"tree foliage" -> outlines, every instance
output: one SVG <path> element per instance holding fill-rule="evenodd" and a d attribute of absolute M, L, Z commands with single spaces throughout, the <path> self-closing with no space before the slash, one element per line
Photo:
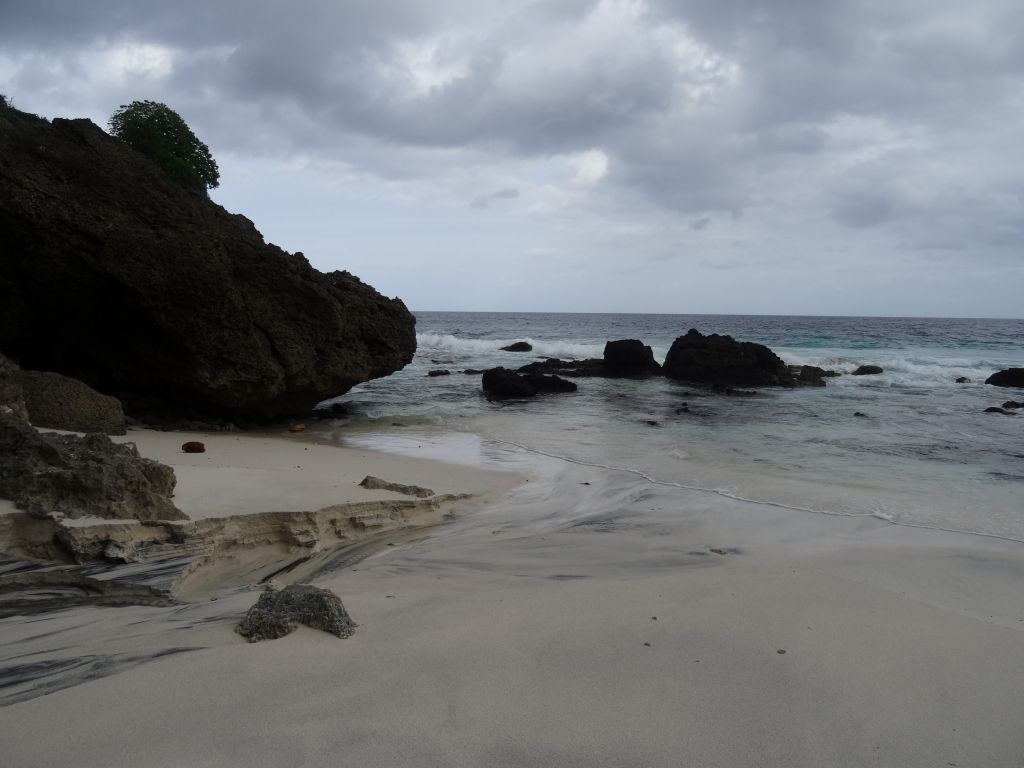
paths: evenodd
<path fill-rule="evenodd" d="M 111 133 L 151 159 L 173 179 L 184 187 L 204 192 L 219 185 L 219 169 L 206 144 L 199 140 L 180 116 L 165 104 L 146 100 L 123 105 L 110 117 L 109 126 Z"/>

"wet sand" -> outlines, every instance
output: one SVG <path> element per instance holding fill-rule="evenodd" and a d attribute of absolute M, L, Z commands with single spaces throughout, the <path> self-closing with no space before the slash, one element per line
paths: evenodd
<path fill-rule="evenodd" d="M 486 499 L 463 502 L 441 526 L 408 532 L 354 559 L 330 562 L 303 576 L 338 593 L 360 628 L 347 641 L 304 628 L 281 640 L 247 645 L 232 628 L 257 595 L 255 587 L 236 586 L 175 606 L 84 607 L 0 622 L 0 680 L 22 679 L 0 690 L 0 742 L 5 764 L 21 766 L 203 766 L 356 765 L 379 766 L 679 766 L 1017 766 L 1024 756 L 1024 546 L 1008 541 L 894 526 L 878 519 L 827 517 L 657 485 L 627 473 L 569 464 L 515 450 L 481 446 L 480 463 L 529 478 Z M 418 464 L 419 469 L 388 478 L 448 491 L 443 479 L 479 468 Z M 196 490 L 183 472 L 182 499 Z"/>

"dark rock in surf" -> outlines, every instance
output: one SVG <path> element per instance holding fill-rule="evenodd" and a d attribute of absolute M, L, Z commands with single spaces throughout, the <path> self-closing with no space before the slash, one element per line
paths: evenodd
<path fill-rule="evenodd" d="M 1013 413 L 1013 412 L 1000 407 L 992 406 L 984 409 L 984 413 L 997 413 L 1005 415 L 1017 415 Z"/>
<path fill-rule="evenodd" d="M 1003 403 L 1002 407 L 1005 409 L 1017 409 L 1024 408 L 1024 402 L 1014 401 L 1011 400 Z"/>
<path fill-rule="evenodd" d="M 1024 368 L 1010 368 L 998 372 L 990 376 L 984 383 L 1002 387 L 1013 387 L 1024 388 Z"/>
<path fill-rule="evenodd" d="M 663 372 L 668 378 L 722 387 L 738 386 L 770 386 L 793 387 L 798 385 L 786 364 L 767 347 L 751 342 L 739 342 L 727 335 L 710 334 L 706 336 L 692 328 L 686 335 L 678 337 L 672 344 L 663 366 Z"/>
<path fill-rule="evenodd" d="M 855 411 L 853 415 L 858 418 L 868 418 L 868 414 L 859 411 Z"/>
<path fill-rule="evenodd" d="M 11 415 L 0 416 L 0 497 L 11 499 L 31 516 L 40 518 L 55 514 L 72 518 L 95 517 L 149 521 L 187 519 L 187 515 L 177 509 L 171 501 L 176 480 L 173 469 L 150 459 L 142 458 L 133 443 L 117 444 L 104 434 L 95 433 L 84 436 L 45 434 Z"/>
<path fill-rule="evenodd" d="M 960 384 L 967 384 L 971 383 L 971 380 L 967 377 L 960 376 L 962 377 L 956 377 L 955 383 Z"/>
<path fill-rule="evenodd" d="M 81 381 L 53 372 L 21 371 L 19 375 L 30 422 L 37 427 L 80 432 L 97 432 L 113 435 L 124 435 L 126 431 L 126 420 L 120 401 L 113 397 L 101 394 Z"/>
<path fill-rule="evenodd" d="M 523 376 L 503 367 L 497 367 L 484 372 L 482 379 L 482 388 L 490 397 L 498 399 L 536 397 L 537 391 Z"/>
<path fill-rule="evenodd" d="M 313 410 L 310 415 L 313 418 L 319 420 L 342 418 L 351 415 L 351 411 L 347 403 L 333 403 L 329 406 L 325 407 L 318 407 Z"/>
<path fill-rule="evenodd" d="M 502 367 L 498 367 L 484 372 L 482 380 L 483 390 L 491 397 L 495 399 L 522 398 L 534 397 L 541 392 L 571 392 L 577 389 L 576 384 L 559 377 L 533 373 L 522 375 Z"/>
<path fill-rule="evenodd" d="M 266 421 L 308 412 L 317 402 L 342 394 L 358 383 L 394 372 L 410 361 L 416 348 L 415 320 L 401 301 L 384 297 L 347 272 L 320 273 L 299 253 L 291 254 L 267 243 L 247 218 L 229 213 L 200 192 L 184 190 L 148 159 L 87 120 L 52 120 L 12 125 L 0 131 L 0 247 L 0 348 L 26 368 L 63 373 L 121 400 L 128 413 L 153 419 L 202 418 Z"/>
<path fill-rule="evenodd" d="M 606 375 L 604 361 L 600 359 L 575 360 L 565 361 L 555 358 L 549 358 L 542 361 L 536 361 L 520 367 L 517 371 L 524 374 L 535 373 L 540 373 L 564 376 L 581 377 L 602 376 Z"/>
<path fill-rule="evenodd" d="M 655 361 L 651 347 L 643 344 L 640 340 L 632 339 L 608 341 L 605 346 L 603 356 L 603 364 L 606 376 L 649 376 L 661 373 L 661 365 Z"/>
<path fill-rule="evenodd" d="M 533 350 L 532 345 L 524 341 L 519 341 L 501 348 L 502 351 L 517 352 L 529 352 Z"/>
<path fill-rule="evenodd" d="M 237 632 L 251 642 L 280 638 L 293 632 L 300 624 L 330 633 L 340 638 L 347 638 L 353 634 L 357 626 L 348 613 L 339 597 L 328 590 L 309 585 L 289 585 L 278 591 L 272 590 L 264 591 L 236 628 Z"/>
<path fill-rule="evenodd" d="M 480 375 L 484 373 L 484 370 L 470 369 L 466 369 L 462 372 L 466 375 Z"/>
<path fill-rule="evenodd" d="M 827 385 L 824 379 L 841 375 L 837 371 L 823 369 L 817 366 L 803 365 L 791 365 L 787 367 L 799 386 L 814 386 L 823 387 Z"/>
<path fill-rule="evenodd" d="M 446 369 L 436 369 L 428 372 L 428 377 L 434 377 L 445 376 L 450 375 L 450 371 Z"/>
<path fill-rule="evenodd" d="M 882 373 L 885 371 L 880 366 L 874 365 L 861 365 L 850 374 L 856 376 L 871 375 L 877 375 Z"/>
<path fill-rule="evenodd" d="M 529 384 L 535 388 L 537 392 L 560 393 L 575 392 L 578 388 L 577 384 L 555 375 L 547 375 L 536 373 L 524 374 L 524 377 Z"/>

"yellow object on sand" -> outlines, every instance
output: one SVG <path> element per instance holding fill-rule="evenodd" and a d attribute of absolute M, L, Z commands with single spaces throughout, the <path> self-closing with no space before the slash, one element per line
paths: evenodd
<path fill-rule="evenodd" d="M 302 423 L 297 423 L 290 426 L 289 428 L 291 432 L 301 432 L 305 430 L 305 425 Z"/>

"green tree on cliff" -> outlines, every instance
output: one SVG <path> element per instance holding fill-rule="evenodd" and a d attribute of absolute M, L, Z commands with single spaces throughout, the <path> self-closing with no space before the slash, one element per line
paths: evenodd
<path fill-rule="evenodd" d="M 219 169 L 206 144 L 198 139 L 179 115 L 164 104 L 146 100 L 121 106 L 110 118 L 109 125 L 111 133 L 151 159 L 173 179 L 184 187 L 205 192 L 219 185 Z"/>

